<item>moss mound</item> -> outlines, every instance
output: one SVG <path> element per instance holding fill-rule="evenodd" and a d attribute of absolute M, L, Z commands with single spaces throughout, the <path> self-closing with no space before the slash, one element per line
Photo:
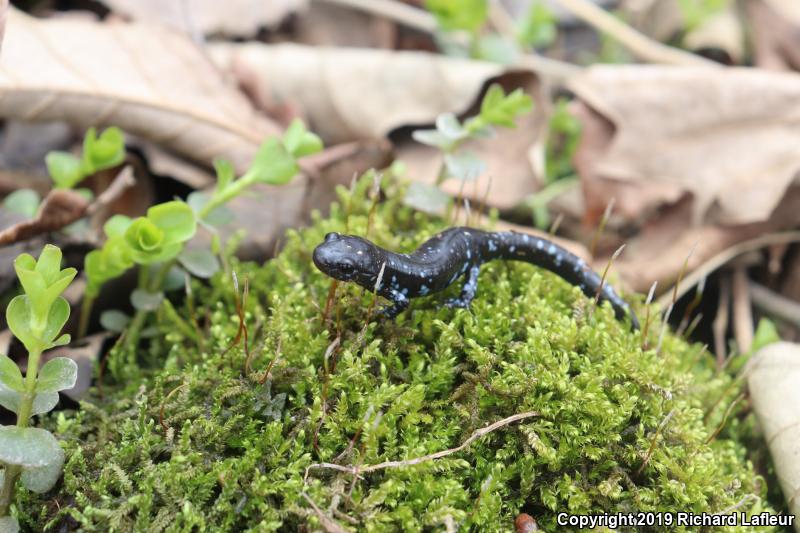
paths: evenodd
<path fill-rule="evenodd" d="M 667 511 L 719 512 L 731 508 L 757 512 L 764 487 L 747 460 L 744 447 L 730 436 L 746 430 L 745 421 L 729 415 L 724 432 L 706 442 L 719 426 L 731 395 L 730 378 L 705 371 L 701 349 L 667 335 L 660 355 L 641 348 L 641 335 L 615 320 L 609 307 L 595 309 L 578 289 L 531 265 L 496 262 L 483 268 L 477 297 L 471 310 L 442 309 L 441 294 L 418 300 L 395 322 L 364 322 L 373 298 L 356 287 L 341 285 L 327 325 L 321 318 L 331 282 L 313 267 L 309 254 L 328 230 L 366 234 L 370 208 L 363 181 L 351 197 L 345 192 L 330 218 L 289 236 L 283 254 L 263 266 L 230 262 L 239 279 L 250 278 L 250 292 L 246 307 L 251 363 L 240 346 L 227 350 L 237 333 L 236 298 L 230 276 L 221 274 L 209 284 L 194 283 L 192 300 L 177 311 L 202 325 L 201 343 L 183 335 L 167 313 L 160 320 L 162 332 L 151 340 L 150 352 L 139 357 L 151 366 L 84 403 L 80 411 L 48 419 L 69 454 L 64 479 L 55 491 L 40 498 L 26 494 L 18 511 L 25 526 L 37 531 L 77 527 L 85 531 L 261 531 L 336 530 L 395 531 L 445 530 L 509 531 L 518 512 L 533 514 L 545 531 L 557 531 L 556 513 Z M 398 206 L 395 193 L 374 214 L 369 237 L 392 249 L 411 250 L 444 224 Z M 369 470 L 370 465 L 419 457 L 459 446 L 475 431 L 514 414 L 537 413 L 486 433 L 459 452 L 417 464 L 354 473 L 311 464 L 323 463 Z"/>

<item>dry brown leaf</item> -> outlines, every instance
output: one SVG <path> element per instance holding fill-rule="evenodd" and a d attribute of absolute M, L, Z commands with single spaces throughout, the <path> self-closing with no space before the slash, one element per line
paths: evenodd
<path fill-rule="evenodd" d="M 626 20 L 632 25 L 643 33 L 659 41 L 664 42 L 670 39 L 683 28 L 684 23 L 679 4 L 673 0 L 623 0 L 620 5 L 620 9 L 626 16 Z"/>
<path fill-rule="evenodd" d="M 755 65 L 761 68 L 772 70 L 800 70 L 800 18 L 794 20 L 773 7 L 773 3 L 766 0 L 749 0 L 746 5 L 752 37 Z M 774 3 L 780 7 L 779 2 Z"/>
<path fill-rule="evenodd" d="M 242 94 L 227 84 L 197 46 L 184 35 L 142 24 L 100 23 L 83 20 L 38 20 L 12 9 L 0 67 L 0 116 L 33 121 L 64 120 L 78 127 L 114 125 L 158 143 L 193 160 L 208 164 L 218 155 L 231 160 L 239 171 L 245 171 L 263 138 L 279 133 L 279 128 L 258 114 Z"/>
<path fill-rule="evenodd" d="M 262 27 L 273 27 L 278 25 L 290 15 L 306 9 L 309 0 L 227 0 L 223 2 L 215 0 L 101 0 L 112 10 L 136 20 L 151 23 L 156 23 L 180 30 L 193 35 L 219 33 L 244 36 L 253 35 Z"/>
<path fill-rule="evenodd" d="M 231 72 L 258 102 L 296 102 L 307 114 L 312 129 L 331 144 L 369 138 L 382 138 L 392 130 L 401 126 L 432 123 L 439 114 L 449 111 L 462 112 L 473 103 L 486 80 L 503 72 L 502 66 L 481 62 L 448 58 L 439 55 L 417 52 L 395 52 L 379 50 L 313 47 L 287 44 L 271 45 L 250 43 L 246 44 L 216 44 L 209 47 L 212 56 L 217 64 Z"/>
<path fill-rule="evenodd" d="M 705 20 L 696 28 L 686 34 L 683 41 L 684 46 L 691 50 L 718 49 L 724 51 L 734 63 L 741 63 L 744 57 L 745 51 L 744 46 L 745 42 L 744 29 L 737 12 L 735 3 L 731 2 L 726 9 L 712 15 Z"/>
<path fill-rule="evenodd" d="M 611 123 L 613 136 L 595 159 L 584 165 L 581 175 L 587 186 L 602 189 L 616 180 L 637 186 L 643 183 L 665 185 L 673 193 L 673 187 L 691 193 L 694 201 L 693 219 L 697 224 L 705 218 L 719 223 L 738 224 L 767 220 L 800 168 L 800 111 L 795 104 L 800 96 L 800 76 L 745 68 L 714 69 L 656 66 L 594 66 L 573 80 L 571 86 L 583 102 Z M 587 209 L 594 210 L 605 208 L 606 198 L 587 198 Z M 658 206 L 642 204 L 625 206 L 632 213 L 641 213 Z M 585 138 L 583 142 L 597 146 L 604 142 Z"/>
<path fill-rule="evenodd" d="M 800 186 L 792 186 L 786 193 L 768 221 L 732 226 L 714 225 L 694 226 L 690 224 L 692 206 L 688 198 L 667 210 L 658 218 L 646 225 L 636 237 L 628 242 L 624 254 L 614 262 L 613 270 L 617 272 L 628 287 L 639 292 L 646 292 L 655 280 L 659 282 L 659 289 L 666 290 L 674 282 L 688 256 L 687 272 L 692 272 L 708 260 L 738 243 L 769 233 L 796 227 L 800 222 Z M 603 257 L 596 260 L 592 265 L 601 270 L 608 259 Z"/>
<path fill-rule="evenodd" d="M 0 234 L 0 245 L 5 245 L 22 241 L 41 234 L 60 229 L 83 217 L 89 205 L 89 201 L 82 195 L 75 191 L 67 189 L 54 189 L 45 197 L 35 218 L 31 220 L 20 222 L 2 230 Z"/>
<path fill-rule="evenodd" d="M 368 48 L 394 48 L 397 37 L 397 28 L 394 23 L 384 18 L 376 17 L 364 12 L 350 8 L 319 2 L 315 2 L 312 9 L 307 10 L 304 14 L 296 19 L 292 41 L 308 45 Z"/>
<path fill-rule="evenodd" d="M 789 512 L 797 518 L 800 514 L 800 411 L 796 408 L 800 400 L 800 346 L 793 343 L 779 342 L 768 345 L 754 355 L 747 367 L 748 385 L 754 411 L 763 430 L 765 440 L 773 460 L 775 470 L 789 508 Z M 800 525 L 795 524 L 795 529 L 800 531 Z"/>

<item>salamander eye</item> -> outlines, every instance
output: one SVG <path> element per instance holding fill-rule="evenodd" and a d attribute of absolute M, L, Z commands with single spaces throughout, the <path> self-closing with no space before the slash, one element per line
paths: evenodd
<path fill-rule="evenodd" d="M 335 232 L 331 232 L 327 234 L 326 235 L 324 239 L 325 242 L 331 242 L 339 239 L 341 235 Z"/>

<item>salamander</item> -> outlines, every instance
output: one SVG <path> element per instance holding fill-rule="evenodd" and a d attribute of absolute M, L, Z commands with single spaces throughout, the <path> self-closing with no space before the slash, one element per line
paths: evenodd
<path fill-rule="evenodd" d="M 384 249 L 361 237 L 329 232 L 313 252 L 313 262 L 322 272 L 338 280 L 353 282 L 390 300 L 393 304 L 383 312 L 387 317 L 393 318 L 408 307 L 410 299 L 444 290 L 461 277 L 465 278 L 460 295 L 445 302 L 450 307 L 468 307 L 476 294 L 481 264 L 497 259 L 523 261 L 549 270 L 579 288 L 591 299 L 600 291 L 600 299 L 609 301 L 618 319 L 622 320 L 628 316 L 634 329 L 639 329 L 638 320 L 627 303 L 580 258 L 549 240 L 518 232 L 487 232 L 467 227 L 454 227 L 435 235 L 410 254 L 395 253 Z"/>

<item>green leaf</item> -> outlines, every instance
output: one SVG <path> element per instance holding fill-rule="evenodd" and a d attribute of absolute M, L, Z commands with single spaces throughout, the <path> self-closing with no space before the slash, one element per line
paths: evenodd
<path fill-rule="evenodd" d="M 23 376 L 17 364 L 6 355 L 0 355 L 0 382 L 8 388 L 16 391 L 23 392 L 24 390 Z"/>
<path fill-rule="evenodd" d="M 9 211 L 23 215 L 29 218 L 35 217 L 41 202 L 41 198 L 38 192 L 31 189 L 24 188 L 15 190 L 5 197 L 3 201 L 3 208 Z"/>
<path fill-rule="evenodd" d="M 203 218 L 201 222 L 206 225 L 214 227 L 221 227 L 230 223 L 235 219 L 233 212 L 223 205 L 214 209 Z M 200 191 L 194 191 L 188 196 L 186 201 L 196 214 L 200 213 L 203 208 L 211 199 L 208 194 Z"/>
<path fill-rule="evenodd" d="M 83 162 L 77 157 L 67 152 L 57 151 L 51 151 L 46 155 L 45 160 L 49 175 L 58 188 L 67 189 L 71 188 L 78 184 L 85 176 Z"/>
<path fill-rule="evenodd" d="M 220 264 L 218 259 L 208 248 L 194 248 L 192 249 L 184 249 L 182 253 L 178 256 L 178 260 L 185 269 L 195 276 L 201 278 L 209 278 L 220 269 Z"/>
<path fill-rule="evenodd" d="M 475 58 L 493 62 L 503 65 L 511 65 L 519 58 L 519 52 L 514 42 L 496 33 L 491 34 L 483 35 L 477 40 L 476 47 Z"/>
<path fill-rule="evenodd" d="M 453 145 L 453 140 L 444 135 L 439 131 L 435 129 L 428 129 L 426 130 L 414 130 L 412 133 L 412 138 L 418 142 L 426 145 L 439 148 L 443 151 L 449 151 Z"/>
<path fill-rule="evenodd" d="M 283 138 L 283 143 L 287 151 L 293 156 L 297 158 L 312 154 L 322 150 L 323 144 L 320 138 L 307 130 L 303 121 L 299 119 L 294 119 L 286 131 Z"/>
<path fill-rule="evenodd" d="M 56 406 L 59 400 L 59 393 L 49 392 L 37 393 L 33 400 L 31 415 L 36 415 L 48 412 Z M 18 415 L 22 399 L 22 393 L 8 389 L 0 384 L 0 405 Z"/>
<path fill-rule="evenodd" d="M 59 334 L 70 314 L 70 306 L 64 298 L 58 297 L 53 303 L 40 331 L 36 331 L 32 322 L 32 315 L 28 296 L 20 295 L 12 299 L 6 310 L 6 316 L 9 327 L 17 338 L 23 343 L 28 351 L 42 351 L 50 347 Z"/>
<path fill-rule="evenodd" d="M 102 284 L 111 279 L 118 277 L 134 264 L 131 250 L 123 236 L 116 234 L 108 239 L 100 250 L 94 250 L 88 253 L 84 261 L 84 268 L 87 278 L 87 295 L 96 296 Z"/>
<path fill-rule="evenodd" d="M 133 222 L 131 218 L 126 216 L 117 214 L 109 218 L 103 226 L 104 232 L 108 238 L 112 238 L 122 236 L 132 223 Z"/>
<path fill-rule="evenodd" d="M 752 344 L 751 351 L 753 353 L 770 344 L 782 341 L 775 325 L 771 320 L 765 318 L 761 318 L 758 323 L 754 336 Z"/>
<path fill-rule="evenodd" d="M 449 204 L 451 199 L 448 195 L 435 186 L 419 182 L 412 182 L 408 187 L 404 199 L 404 203 L 409 206 L 418 210 L 435 215 L 441 215 Z"/>
<path fill-rule="evenodd" d="M 471 33 L 476 33 L 484 24 L 488 16 L 488 0 L 425 0 L 425 8 L 433 14 L 441 28 L 446 31 L 461 30 L 467 31 Z"/>
<path fill-rule="evenodd" d="M 105 310 L 100 317 L 100 324 L 105 330 L 116 333 L 120 333 L 124 331 L 128 324 L 130 323 L 131 317 L 123 312 L 118 310 Z"/>
<path fill-rule="evenodd" d="M 281 142 L 276 139 L 272 138 L 265 141 L 260 147 L 248 172 L 240 179 L 249 182 L 273 185 L 280 185 L 288 183 L 297 173 L 299 169 L 294 159 Z"/>
<path fill-rule="evenodd" d="M 52 463 L 62 451 L 55 437 L 48 431 L 37 428 L 24 428 L 13 426 L 0 426 L 0 461 L 10 464 L 28 467 L 42 467 Z"/>
<path fill-rule="evenodd" d="M 135 289 L 131 295 L 130 300 L 134 308 L 140 311 L 154 311 L 159 308 L 164 297 L 163 291 L 154 293 L 148 292 L 142 289 Z"/>
<path fill-rule="evenodd" d="M 37 377 L 36 392 L 56 392 L 73 388 L 77 380 L 78 368 L 76 363 L 71 359 L 64 357 L 56 357 L 47 362 L 41 369 Z"/>
<path fill-rule="evenodd" d="M 83 145 L 83 161 L 88 175 L 98 171 L 119 165 L 125 159 L 125 153 L 124 136 L 121 130 L 115 127 L 110 127 L 105 130 L 97 137 L 95 128 L 91 128 L 86 132 Z"/>
<path fill-rule="evenodd" d="M 468 151 L 461 151 L 454 154 L 445 154 L 444 161 L 449 175 L 463 181 L 473 181 L 486 170 L 486 164 L 475 153 Z"/>
<path fill-rule="evenodd" d="M 171 201 L 151 207 L 147 213 L 147 219 L 150 221 L 163 232 L 165 245 L 176 243 L 182 243 L 192 238 L 196 231 L 196 217 L 191 207 L 183 201 Z"/>
<path fill-rule="evenodd" d="M 555 40 L 557 35 L 556 18 L 552 10 L 543 2 L 538 1 L 532 3 L 526 15 L 522 20 L 517 31 L 517 39 L 520 44 L 527 47 L 538 48 L 544 48 L 550 46 Z"/>
<path fill-rule="evenodd" d="M 213 163 L 217 177 L 216 190 L 218 191 L 222 190 L 235 180 L 235 170 L 233 164 L 228 160 L 221 158 L 214 158 Z"/>
<path fill-rule="evenodd" d="M 16 272 L 26 294 L 29 298 L 32 322 L 30 328 L 35 331 L 43 327 L 49 311 L 53 303 L 72 281 L 77 272 L 74 268 L 60 270 L 61 252 L 59 248 L 48 244 L 44 248 L 37 262 L 29 254 L 23 254 L 17 257 L 14 263 Z"/>
<path fill-rule="evenodd" d="M 481 105 L 480 118 L 487 124 L 502 126 L 512 128 L 515 126 L 514 120 L 519 116 L 532 110 L 533 106 L 532 99 L 519 88 L 507 95 L 499 84 L 493 84 L 486 93 Z"/>
<path fill-rule="evenodd" d="M 0 533 L 19 533 L 20 529 L 19 524 L 16 518 L 11 516 L 4 516 L 0 518 Z M 0 473 L 0 481 L 2 478 L 2 473 Z"/>
<path fill-rule="evenodd" d="M 64 451 L 60 448 L 53 458 L 51 458 L 51 462 L 46 465 L 39 467 L 24 467 L 20 479 L 23 485 L 29 490 L 35 493 L 42 494 L 48 492 L 57 482 L 61 475 L 64 463 L 65 457 Z"/>

